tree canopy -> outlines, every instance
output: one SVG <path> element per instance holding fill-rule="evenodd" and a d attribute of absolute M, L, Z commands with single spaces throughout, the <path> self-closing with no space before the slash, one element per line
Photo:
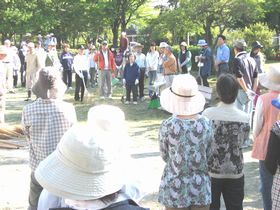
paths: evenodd
<path fill-rule="evenodd" d="M 172 44 L 176 44 L 191 37 L 190 42 L 194 37 L 206 39 L 210 45 L 214 44 L 216 35 L 228 31 L 242 30 L 258 23 L 267 24 L 270 30 L 274 30 L 278 35 L 280 32 L 280 0 L 198 0 L 194 1 L 190 0 L 169 0 L 167 5 L 155 0 L 62 0 L 58 1 L 54 0 L 4 0 L 0 2 L 0 30 L 2 41 L 6 38 L 19 39 L 26 33 L 30 33 L 35 36 L 39 34 L 45 35 L 53 31 L 60 42 L 68 41 L 74 45 L 78 42 L 85 42 L 91 39 L 95 40 L 98 36 L 103 36 L 107 37 L 112 45 L 117 46 L 120 32 L 132 27 L 136 30 L 138 35 L 147 35 L 150 37 L 144 41 L 154 40 L 159 41 L 165 40 Z M 152 7 L 156 2 L 158 6 Z"/>

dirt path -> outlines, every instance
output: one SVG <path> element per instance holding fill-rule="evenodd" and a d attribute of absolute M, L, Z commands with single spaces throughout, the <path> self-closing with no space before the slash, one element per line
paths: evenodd
<path fill-rule="evenodd" d="M 137 182 L 145 194 L 141 204 L 154 210 L 159 210 L 164 208 L 157 202 L 157 192 L 164 164 L 159 155 L 158 144 L 154 136 L 147 135 L 147 133 L 153 131 L 157 133 L 158 125 L 138 127 L 137 122 L 129 122 L 128 125 L 131 136 L 133 136 L 130 148 L 132 159 L 130 168 L 134 173 L 134 178 Z M 29 186 L 29 178 L 30 170 L 28 164 L 28 149 L 26 147 L 18 150 L 10 150 L 0 149 L 0 172 L 1 176 L 0 183 L 0 209 L 26 209 Z M 245 190 L 244 209 L 249 210 L 257 209 L 258 210 L 262 209 L 261 198 L 258 188 L 259 184 L 258 163 L 254 160 L 250 158 L 250 152 L 248 148 L 248 151 L 244 151 L 245 167 Z M 20 117 L 22 108 L 25 103 L 23 100 L 26 94 L 22 94 L 16 97 L 12 95 L 8 95 L 7 108 L 7 121 L 11 124 L 16 124 L 20 122 Z"/>

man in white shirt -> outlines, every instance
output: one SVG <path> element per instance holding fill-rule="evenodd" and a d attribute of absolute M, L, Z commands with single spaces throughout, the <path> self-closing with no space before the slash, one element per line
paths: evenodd
<path fill-rule="evenodd" d="M 146 57 L 142 52 L 142 50 L 144 46 L 140 44 L 138 44 L 135 46 L 136 54 L 136 59 L 135 61 L 139 67 L 140 71 L 139 78 L 139 97 L 141 101 L 144 101 L 144 81 L 145 77 L 146 63 Z"/>
<path fill-rule="evenodd" d="M 75 78 L 76 82 L 75 97 L 74 96 L 75 101 L 79 101 L 79 99 L 82 103 L 84 96 L 85 88 L 86 88 L 85 84 L 87 84 L 88 77 L 89 73 L 89 61 L 87 57 L 84 53 L 85 49 L 83 45 L 81 45 L 79 49 L 79 53 L 74 57 L 73 64 L 76 75 Z M 79 96 L 79 93 L 81 89 L 81 96 Z"/>

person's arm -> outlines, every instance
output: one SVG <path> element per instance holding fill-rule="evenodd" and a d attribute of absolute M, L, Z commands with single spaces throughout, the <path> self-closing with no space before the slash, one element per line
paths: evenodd
<path fill-rule="evenodd" d="M 261 98 L 259 97 L 257 101 L 254 115 L 253 124 L 253 139 L 254 139 L 258 136 L 262 129 L 263 125 L 263 102 Z"/>
<path fill-rule="evenodd" d="M 259 83 L 258 77 L 257 77 L 253 79 L 253 91 L 256 92 L 258 87 L 258 83 Z"/>
<path fill-rule="evenodd" d="M 256 92 L 258 87 L 258 81 L 259 83 L 258 78 L 258 69 L 256 64 L 253 75 L 253 91 Z"/>
<path fill-rule="evenodd" d="M 139 66 L 135 63 L 136 65 L 136 70 L 137 68 L 136 75 L 135 85 L 139 84 L 140 70 Z"/>
<path fill-rule="evenodd" d="M 154 57 L 152 65 L 151 65 L 153 69 L 151 70 L 157 70 L 159 61 L 159 54 L 156 50 L 154 56 Z"/>
<path fill-rule="evenodd" d="M 220 63 L 227 63 L 229 61 L 230 55 L 230 51 L 228 47 L 224 46 L 222 49 L 222 53 L 220 59 Z"/>
<path fill-rule="evenodd" d="M 79 67 L 79 60 L 77 56 L 78 56 L 77 54 L 74 58 L 73 63 L 75 73 L 79 75 L 80 78 L 84 77 L 83 76 L 83 75 L 80 70 Z"/>
<path fill-rule="evenodd" d="M 61 198 L 50 193 L 45 189 L 44 188 L 40 195 L 38 203 L 38 210 L 46 210 L 54 208 L 66 207 L 61 204 L 64 203 Z"/>
<path fill-rule="evenodd" d="M 26 114 L 26 110 L 25 110 L 26 108 L 24 107 L 23 109 L 21 122 L 23 130 L 24 135 L 25 134 L 27 141 L 30 141 L 30 133 L 29 131 L 30 125 L 28 121 L 28 117 L 26 116 L 30 116 Z"/>
<path fill-rule="evenodd" d="M 168 156 L 168 134 L 165 132 L 168 130 L 164 124 L 163 122 L 161 126 L 160 125 L 159 134 L 159 141 L 160 153 L 162 158 L 166 163 L 169 157 Z"/>
<path fill-rule="evenodd" d="M 269 140 L 267 154 L 265 160 L 265 165 L 268 171 L 273 175 L 275 175 L 276 171 L 278 167 L 278 162 L 280 159 L 280 152 L 279 154 L 280 146 L 280 140 L 278 136 L 272 131 L 271 130 Z"/>
<path fill-rule="evenodd" d="M 179 73 L 182 73 L 182 69 L 180 61 L 180 57 L 178 55 L 177 61 L 179 69 L 178 67 L 179 70 Z"/>
<path fill-rule="evenodd" d="M 113 54 L 110 50 L 108 53 L 109 53 L 109 57 L 111 65 L 111 70 L 112 74 L 116 69 L 116 66 Z"/>

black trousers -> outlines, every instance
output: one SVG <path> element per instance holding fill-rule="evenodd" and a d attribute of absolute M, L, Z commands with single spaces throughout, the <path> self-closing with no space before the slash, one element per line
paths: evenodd
<path fill-rule="evenodd" d="M 139 96 L 140 98 L 144 97 L 144 86 L 145 72 L 145 68 L 140 68 L 140 72 L 139 83 Z"/>
<path fill-rule="evenodd" d="M 70 70 L 65 70 L 64 68 L 63 73 L 63 81 L 67 86 L 68 88 L 72 86 L 72 71 Z"/>
<path fill-rule="evenodd" d="M 85 88 L 84 84 L 85 83 L 86 84 L 87 84 L 88 78 L 88 72 L 86 71 L 82 71 L 83 77 L 84 75 L 84 83 L 83 84 L 83 81 L 78 74 L 75 74 L 76 83 L 75 94 L 75 98 L 74 96 L 75 101 L 79 101 L 79 100 L 83 101 L 84 94 Z M 81 96 L 79 96 L 80 90 L 81 92 Z"/>
<path fill-rule="evenodd" d="M 21 67 L 20 71 L 21 79 L 21 86 L 24 87 L 26 86 L 26 63 L 24 63 Z"/>
<path fill-rule="evenodd" d="M 202 85 L 208 87 L 209 87 L 209 84 L 207 78 L 208 80 L 208 76 L 206 75 L 202 76 L 196 78 L 198 85 Z M 204 84 L 201 84 L 201 80 L 202 82 Z"/>
<path fill-rule="evenodd" d="M 130 101 L 131 96 L 130 98 L 131 93 L 132 91 L 133 97 L 133 101 L 136 102 L 137 100 L 137 86 L 135 85 L 130 85 L 126 84 L 126 101 Z"/>
<path fill-rule="evenodd" d="M 13 87 L 16 88 L 17 87 L 18 79 L 18 75 L 14 75 L 13 78 Z"/>
<path fill-rule="evenodd" d="M 211 180 L 212 202 L 210 206 L 210 210 L 219 210 L 220 208 L 220 199 L 222 194 L 225 204 L 227 210 L 243 210 L 244 189 L 244 176 L 240 177 L 242 178 L 234 179 L 223 179 L 211 178 Z"/>

